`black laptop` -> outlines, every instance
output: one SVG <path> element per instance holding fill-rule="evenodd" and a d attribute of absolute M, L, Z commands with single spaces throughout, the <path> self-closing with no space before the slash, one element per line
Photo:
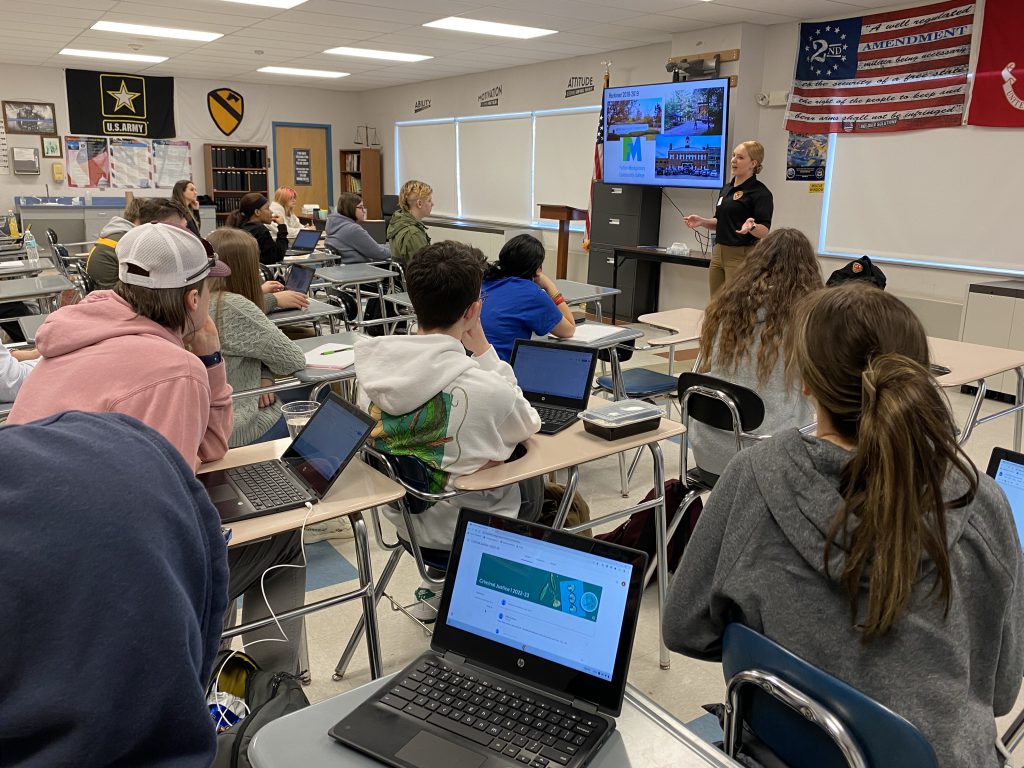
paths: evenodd
<path fill-rule="evenodd" d="M 321 234 L 317 229 L 312 230 L 302 229 L 296 235 L 290 247 L 286 252 L 285 256 L 304 256 L 313 252 L 316 248 L 319 242 Z"/>
<path fill-rule="evenodd" d="M 197 475 L 220 514 L 222 522 L 226 523 L 300 507 L 307 503 L 316 503 L 326 494 L 363 443 L 375 423 L 365 414 L 332 392 L 280 458 Z"/>
<path fill-rule="evenodd" d="M 1024 454 L 1012 451 L 1004 448 L 997 447 L 993 449 L 987 471 L 988 475 L 993 478 L 1003 491 L 1009 502 L 1016 525 L 1019 537 L 1024 543 Z"/>
<path fill-rule="evenodd" d="M 588 763 L 612 733 L 621 708 L 648 556 L 635 550 L 525 522 L 465 509 L 461 510 L 431 649 L 393 677 L 391 682 L 330 729 L 329 736 L 384 763 L 401 768 L 506 768 L 525 765 L 579 768 Z"/>
<path fill-rule="evenodd" d="M 542 420 L 540 432 L 544 434 L 554 434 L 569 426 L 587 406 L 597 360 L 597 350 L 558 342 L 519 339 L 515 341 L 511 362 L 518 383 L 526 398 L 536 409 Z"/>
<path fill-rule="evenodd" d="M 316 272 L 315 268 L 297 264 L 290 267 L 287 280 L 284 286 L 286 290 L 307 294 L 313 281 Z"/>

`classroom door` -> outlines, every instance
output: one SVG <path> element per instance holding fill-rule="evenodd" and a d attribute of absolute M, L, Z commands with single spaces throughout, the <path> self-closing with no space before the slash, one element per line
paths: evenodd
<path fill-rule="evenodd" d="M 301 215 L 303 204 L 317 204 L 325 211 L 331 204 L 331 193 L 329 131 L 328 126 L 275 124 L 273 128 L 275 153 L 274 160 L 274 171 L 277 187 L 286 186 L 294 188 L 298 194 L 294 213 Z"/>

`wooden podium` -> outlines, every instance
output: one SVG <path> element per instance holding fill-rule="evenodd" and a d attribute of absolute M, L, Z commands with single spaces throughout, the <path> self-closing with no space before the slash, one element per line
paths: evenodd
<path fill-rule="evenodd" d="M 588 211 L 565 205 L 539 204 L 540 211 L 539 216 L 543 219 L 551 219 L 559 221 L 558 230 L 556 279 L 565 279 L 567 271 L 568 239 L 569 233 L 569 222 L 576 220 L 585 220 Z"/>

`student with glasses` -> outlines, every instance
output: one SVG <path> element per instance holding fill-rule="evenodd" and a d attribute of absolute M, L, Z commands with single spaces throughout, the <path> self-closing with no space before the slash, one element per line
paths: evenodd
<path fill-rule="evenodd" d="M 325 229 L 325 243 L 328 249 L 339 255 L 341 263 L 359 263 L 391 260 L 391 252 L 388 245 L 377 243 L 361 224 L 367 217 L 365 206 L 360 195 L 346 191 L 337 200 L 337 211 L 328 216 Z"/>
<path fill-rule="evenodd" d="M 230 267 L 217 260 L 211 246 L 185 229 L 161 222 L 137 226 L 122 236 L 116 247 L 119 279 L 112 290 L 96 290 L 79 303 L 53 312 L 37 333 L 36 346 L 44 358 L 22 385 L 8 420 L 11 424 L 24 423 L 65 411 L 117 412 L 135 417 L 162 434 L 192 466 L 224 457 L 232 429 L 233 411 L 217 328 L 210 316 L 208 278 L 230 276 Z"/>

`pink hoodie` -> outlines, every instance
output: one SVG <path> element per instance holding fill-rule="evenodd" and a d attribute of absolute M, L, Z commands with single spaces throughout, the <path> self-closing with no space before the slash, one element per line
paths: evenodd
<path fill-rule="evenodd" d="M 95 291 L 80 303 L 53 312 L 38 331 L 35 344 L 44 357 L 20 389 L 7 422 L 13 424 L 30 422 L 63 411 L 117 412 L 132 416 L 158 431 L 176 447 L 189 463 L 217 460 L 225 455 L 233 421 L 231 394 L 224 362 L 207 369 L 195 355 L 185 349 L 181 335 L 137 314 L 127 302 L 112 291 Z"/>

